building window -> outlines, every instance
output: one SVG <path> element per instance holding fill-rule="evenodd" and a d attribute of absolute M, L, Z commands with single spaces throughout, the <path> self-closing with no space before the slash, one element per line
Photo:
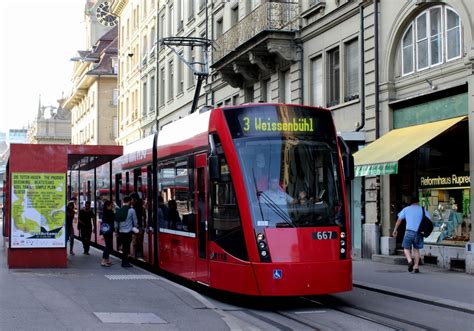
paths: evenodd
<path fill-rule="evenodd" d="M 311 97 L 312 105 L 317 106 L 323 106 L 323 63 L 322 56 L 319 56 L 311 60 Z"/>
<path fill-rule="evenodd" d="M 142 100 L 142 115 L 145 116 L 147 112 L 148 108 L 146 107 L 148 106 L 147 103 L 148 99 L 147 101 L 147 83 L 146 80 L 143 84 L 142 91 L 143 91 Z"/>
<path fill-rule="evenodd" d="M 233 96 L 232 99 L 232 104 L 235 105 L 239 105 L 239 95 L 237 94 Z"/>
<path fill-rule="evenodd" d="M 156 36 L 155 27 L 152 27 L 150 31 L 149 48 L 151 53 L 153 53 L 155 44 L 156 42 Z"/>
<path fill-rule="evenodd" d="M 244 91 L 245 95 L 245 102 L 248 103 L 252 103 L 254 100 L 254 89 L 253 85 L 246 87 Z"/>
<path fill-rule="evenodd" d="M 160 86 L 159 90 L 160 90 L 159 96 L 160 100 L 160 106 L 164 105 L 165 103 L 165 81 L 166 83 L 165 76 L 165 70 L 163 66 L 160 70 Z"/>
<path fill-rule="evenodd" d="M 114 74 L 118 74 L 118 61 L 117 57 L 113 57 L 112 59 L 111 57 L 112 67 L 112 73 Z"/>
<path fill-rule="evenodd" d="M 279 82 L 280 80 L 279 93 L 280 97 L 279 98 L 280 102 L 285 103 L 290 103 L 291 101 L 291 85 L 290 74 L 290 70 L 288 70 L 280 72 L 280 77 Z"/>
<path fill-rule="evenodd" d="M 165 34 L 165 32 L 164 30 L 166 25 L 165 22 L 165 17 L 164 13 L 163 13 L 160 18 L 159 23 L 158 35 L 158 39 L 160 39 L 161 40 Z M 161 48 L 163 48 L 166 46 L 162 45 L 161 44 Z"/>
<path fill-rule="evenodd" d="M 183 29 L 184 13 L 184 7 L 183 0 L 178 0 L 176 4 L 177 6 L 177 16 L 178 14 L 177 21 L 177 26 L 178 30 L 179 30 Z"/>
<path fill-rule="evenodd" d="M 223 33 L 223 18 L 221 17 L 216 20 L 216 38 L 220 37 Z"/>
<path fill-rule="evenodd" d="M 169 21 L 168 29 L 169 33 L 168 36 L 175 36 L 175 25 L 174 20 L 175 22 L 174 13 L 174 6 L 172 5 L 170 5 L 169 10 Z"/>
<path fill-rule="evenodd" d="M 461 24 L 460 17 L 452 10 L 446 7 L 446 24 L 447 52 L 446 56 L 448 61 L 462 57 L 461 56 Z"/>
<path fill-rule="evenodd" d="M 419 14 L 415 19 L 408 27 L 402 37 L 401 44 L 402 75 L 407 75 L 417 71 L 424 70 L 461 57 L 461 24 L 460 17 L 451 9 L 444 6 L 436 6 L 428 9 Z"/>
<path fill-rule="evenodd" d="M 112 105 L 117 107 L 118 101 L 119 90 L 117 89 L 113 89 L 112 101 Z"/>
<path fill-rule="evenodd" d="M 189 62 L 192 67 L 195 68 L 195 64 L 194 63 L 196 60 L 195 51 L 196 53 L 196 48 L 194 47 L 192 48 L 188 48 L 189 50 Z M 187 68 L 188 76 L 188 88 L 194 86 L 194 71 L 189 68 L 188 70 Z"/>
<path fill-rule="evenodd" d="M 151 76 L 150 81 L 150 91 L 149 96 L 150 94 L 149 105 L 149 112 L 151 112 L 154 110 L 155 98 L 155 76 Z"/>
<path fill-rule="evenodd" d="M 267 79 L 261 82 L 261 101 L 267 102 L 271 102 L 271 79 Z"/>
<path fill-rule="evenodd" d="M 194 6 L 195 0 L 188 0 L 188 21 L 192 20 L 194 18 L 195 12 L 195 8 Z"/>
<path fill-rule="evenodd" d="M 174 95 L 174 62 L 173 60 L 169 62 L 168 71 L 168 100 L 169 100 L 173 99 Z"/>
<path fill-rule="evenodd" d="M 344 98 L 345 102 L 355 99 L 359 97 L 359 55 L 358 40 L 356 39 L 349 42 L 345 43 L 345 53 L 344 58 L 345 62 L 344 79 L 344 91 L 345 89 Z"/>
<path fill-rule="evenodd" d="M 239 19 L 239 6 L 238 4 L 232 8 L 231 11 L 231 27 L 237 24 Z"/>
<path fill-rule="evenodd" d="M 248 14 L 256 8 L 256 0 L 246 0 L 246 14 Z"/>
<path fill-rule="evenodd" d="M 179 94 L 183 93 L 184 87 L 183 68 L 183 62 L 178 59 L 177 66 L 177 78 L 178 86 L 177 85 L 178 92 L 177 90 L 178 94 Z M 183 53 L 183 51 L 180 51 L 179 55 L 182 59 Z"/>
<path fill-rule="evenodd" d="M 413 25 L 410 25 L 410 26 L 406 32 L 402 39 L 402 67 L 403 73 L 404 75 L 409 74 L 413 72 L 414 59 L 413 58 L 414 54 L 413 39 Z"/>
<path fill-rule="evenodd" d="M 328 73 L 327 82 L 328 84 L 327 107 L 331 107 L 340 103 L 340 56 L 339 47 L 337 47 L 328 52 L 327 53 Z"/>

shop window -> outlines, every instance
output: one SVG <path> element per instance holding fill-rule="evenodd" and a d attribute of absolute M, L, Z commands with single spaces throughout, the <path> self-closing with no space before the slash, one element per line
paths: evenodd
<path fill-rule="evenodd" d="M 444 6 L 436 6 L 428 9 L 419 14 L 415 19 L 407 28 L 401 40 L 401 49 L 402 75 L 407 75 L 417 71 L 424 70 L 461 57 L 461 21 L 459 16 L 451 9 Z"/>

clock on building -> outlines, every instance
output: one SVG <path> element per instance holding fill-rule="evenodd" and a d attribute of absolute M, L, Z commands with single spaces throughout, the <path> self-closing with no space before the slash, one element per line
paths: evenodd
<path fill-rule="evenodd" d="M 96 15 L 98 22 L 105 26 L 110 27 L 114 26 L 118 24 L 118 20 L 117 16 L 116 16 L 110 12 L 110 6 L 109 2 L 105 1 L 102 1 L 98 6 L 96 11 Z"/>

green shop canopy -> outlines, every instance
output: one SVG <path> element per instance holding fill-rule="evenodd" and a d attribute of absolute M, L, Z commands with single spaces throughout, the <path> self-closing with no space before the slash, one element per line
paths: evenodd
<path fill-rule="evenodd" d="M 402 128 L 393 130 L 368 145 L 354 154 L 355 172 L 355 176 L 370 176 L 394 174 L 398 174 L 398 161 L 402 158 L 459 122 L 466 118 L 466 116 L 462 116 L 445 120 Z"/>

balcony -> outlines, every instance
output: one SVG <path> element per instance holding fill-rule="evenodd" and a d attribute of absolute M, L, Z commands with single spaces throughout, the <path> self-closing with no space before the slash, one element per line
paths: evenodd
<path fill-rule="evenodd" d="M 299 27 L 299 2 L 273 2 L 269 1 L 262 4 L 250 13 L 230 29 L 215 40 L 211 67 L 221 73 L 223 78 L 234 87 L 242 87 L 244 81 L 255 81 L 258 75 L 275 72 L 275 63 L 283 65 L 295 62 L 294 36 Z"/>

